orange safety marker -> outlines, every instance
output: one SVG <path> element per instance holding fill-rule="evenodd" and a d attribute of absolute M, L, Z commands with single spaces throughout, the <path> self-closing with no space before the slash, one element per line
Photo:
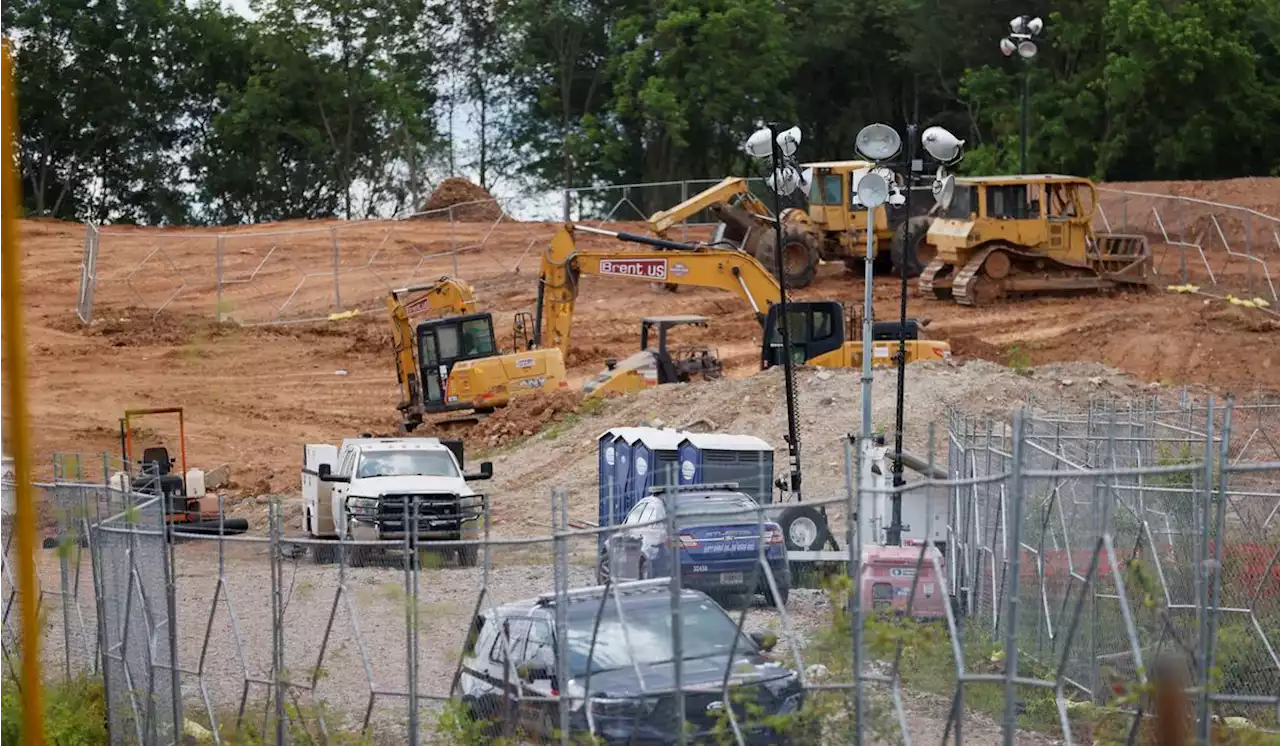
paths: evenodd
<path fill-rule="evenodd" d="M 17 584 L 23 601 L 21 605 L 21 663 L 22 741 L 27 746 L 43 746 L 45 742 L 43 726 L 44 698 L 40 651 L 40 631 L 37 614 L 36 546 L 36 507 L 31 483 L 32 443 L 29 428 L 25 343 L 17 220 L 22 207 L 21 184 L 16 167 L 17 121 L 11 44 L 7 38 L 3 42 L 3 74 L 0 84 L 3 88 L 2 139 L 0 150 L 4 179 L 0 185 L 3 201 L 0 211 L 0 322 L 3 336 L 3 369 L 6 410 L 10 415 L 10 430 L 7 435 L 14 461 L 16 485 Z"/>

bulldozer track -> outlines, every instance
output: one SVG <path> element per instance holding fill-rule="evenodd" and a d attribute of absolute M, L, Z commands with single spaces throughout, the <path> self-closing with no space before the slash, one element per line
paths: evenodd
<path fill-rule="evenodd" d="M 980 286 L 984 280 L 992 282 L 981 274 L 981 270 L 984 263 L 990 255 L 1000 249 L 997 245 L 977 252 L 964 266 L 955 277 L 952 286 L 952 295 L 959 304 L 973 307 L 978 306 L 981 302 L 991 300 L 988 298 L 980 298 Z"/>
<path fill-rule="evenodd" d="M 939 299 L 945 300 L 951 296 L 951 288 L 935 286 L 935 282 L 940 274 L 951 266 L 938 258 L 934 258 L 924 269 L 919 276 L 918 285 L 921 292 L 925 294 L 930 294 Z"/>

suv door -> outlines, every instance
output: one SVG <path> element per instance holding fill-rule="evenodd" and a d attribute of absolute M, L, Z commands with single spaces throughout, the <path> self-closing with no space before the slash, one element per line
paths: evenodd
<path fill-rule="evenodd" d="M 556 669 L 555 646 L 552 626 L 547 619 L 533 619 L 530 626 L 522 664 L 543 668 L 552 675 L 548 678 L 537 678 L 531 682 L 519 681 L 523 696 L 535 699 L 521 699 L 518 710 L 518 723 L 527 733 L 549 739 L 554 737 L 557 723 L 558 708 L 556 703 L 545 699 L 559 696 L 559 685 L 554 676 Z"/>

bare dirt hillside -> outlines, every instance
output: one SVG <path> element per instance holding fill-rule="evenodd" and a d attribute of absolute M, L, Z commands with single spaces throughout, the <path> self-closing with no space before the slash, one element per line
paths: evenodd
<path fill-rule="evenodd" d="M 220 230 L 113 228 L 103 230 L 94 325 L 84 328 L 74 317 L 85 229 L 69 222 L 24 220 L 21 231 L 37 452 L 44 460 L 54 451 L 119 452 L 118 419 L 126 407 L 184 405 L 191 461 L 202 466 L 231 462 L 238 495 L 288 491 L 297 484 L 299 445 L 364 432 L 392 432 L 398 391 L 379 298 L 388 285 L 456 273 L 476 284 L 481 303 L 500 323 L 500 339 L 509 346 L 511 312 L 533 309 L 538 256 L 555 227 L 540 223 L 407 221 L 397 223 L 324 221 L 273 226 L 280 231 L 311 230 L 263 237 L 247 227 Z M 1271 317 L 1204 298 L 1168 293 L 1024 301 L 976 310 L 918 297 L 911 293 L 911 314 L 932 319 L 928 334 L 950 342 L 959 361 L 983 360 L 1018 367 L 1077 362 L 1109 365 L 1140 384 L 1202 384 L 1221 391 L 1280 390 L 1280 335 Z M 576 383 L 597 372 L 607 356 L 622 356 L 636 348 L 640 317 L 657 313 L 697 313 L 712 317 L 710 329 L 680 329 L 677 340 L 715 345 L 736 379 L 758 369 L 759 328 L 749 308 L 735 297 L 711 289 L 666 293 L 637 281 L 583 278 L 569 364 Z M 754 429 L 774 440 L 782 431 L 781 420 L 750 403 L 781 391 L 767 374 L 749 383 L 747 389 L 689 387 L 639 398 L 614 410 L 619 423 L 647 413 L 674 419 L 701 408 L 722 428 Z M 214 323 L 215 310 L 240 321 L 266 321 L 280 306 L 323 318 L 332 307 L 332 278 L 306 273 L 333 260 L 335 236 L 340 244 L 342 306 L 367 309 L 355 318 L 262 327 Z M 797 295 L 859 304 L 863 285 L 838 266 L 824 266 L 816 284 Z M 1254 202 L 1280 203 L 1280 179 L 1247 186 L 1211 183 L 1189 187 L 1197 196 L 1243 200 L 1240 193 L 1272 195 Z M 856 380 L 839 374 L 830 380 L 806 379 L 806 409 L 856 388 Z M 897 316 L 897 281 L 888 278 L 874 288 L 878 316 Z M 911 411 L 915 426 L 944 416 L 940 403 L 927 396 Z M 221 239 L 225 292 L 218 298 L 214 257 Z M 917 374 L 944 389 L 953 369 Z M 592 237 L 583 246 L 613 245 L 607 238 Z M 839 429 L 854 426 L 841 409 Z M 553 463 L 532 451 L 525 461 Z M 595 437 L 585 430 L 564 441 Z M 487 445 L 487 430 L 471 448 Z M 471 247 L 455 259 L 448 250 Z M 987 386 L 979 380 L 966 396 Z"/>

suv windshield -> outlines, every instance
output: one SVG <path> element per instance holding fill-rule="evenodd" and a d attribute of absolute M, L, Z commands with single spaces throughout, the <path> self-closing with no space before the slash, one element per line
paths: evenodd
<path fill-rule="evenodd" d="M 642 601 L 621 596 L 622 618 L 613 599 L 606 603 L 595 636 L 594 653 L 591 646 L 598 603 L 587 603 L 571 611 L 568 622 L 568 641 L 569 667 L 572 677 L 585 675 L 589 660 L 595 673 L 637 665 L 641 667 L 673 661 L 671 614 L 670 604 L 665 598 L 659 602 L 647 597 Z M 689 598 L 681 602 L 683 660 L 689 660 L 728 655 L 737 628 L 733 621 L 712 600 Z M 738 655 L 757 652 L 756 645 L 743 633 L 737 642 Z"/>
<path fill-rule="evenodd" d="M 391 450 L 387 451 L 370 451 L 363 453 L 357 476 L 361 478 L 371 477 L 416 475 L 446 477 L 458 477 L 459 473 L 449 451 L 441 450 Z"/>

